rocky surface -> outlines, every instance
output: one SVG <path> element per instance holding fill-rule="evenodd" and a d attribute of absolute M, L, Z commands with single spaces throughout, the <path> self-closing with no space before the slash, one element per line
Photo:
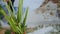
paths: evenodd
<path fill-rule="evenodd" d="M 34 23 L 32 22 L 32 23 L 28 23 L 31 24 L 31 26 L 32 26 L 33 24 L 38 25 L 39 24 L 39 26 L 31 27 L 35 31 L 35 30 L 39 30 L 40 28 L 47 27 L 51 26 L 57 29 L 58 30 L 58 32 L 53 32 L 49 34 L 60 34 L 60 21 L 59 20 L 60 19 L 60 0 L 59 0 L 59 3 L 57 5 L 58 8 L 57 8 L 56 13 L 57 13 L 57 16 L 55 15 L 55 18 L 50 18 L 52 21 L 49 21 L 49 18 L 46 20 L 46 18 L 45 18 L 46 21 L 44 21 L 43 20 L 41 21 L 37 24 L 37 23 Z M 37 22 L 38 22 L 39 19 L 41 20 L 42 17 L 41 18 L 38 18 L 36 19 L 36 14 L 38 15 L 38 14 L 40 14 L 39 16 L 41 16 L 42 13 L 45 13 L 46 9 L 44 7 L 42 9 L 41 8 L 39 8 L 37 10 L 35 16 L 32 14 L 34 17 L 35 18 L 34 20 L 35 20 L 35 22 L 36 22 L 37 19 Z M 51 17 L 54 16 L 55 13 L 54 13 L 55 11 L 54 12 L 52 11 L 53 13 L 50 13 L 50 15 L 53 15 L 49 17 Z M 58 19 L 56 19 L 56 17 L 58 17 Z M 52 9 L 54 6 L 52 6 Z M 37 29 L 35 29 L 36 27 Z M 40 11 L 43 11 L 43 12 Z M 33 19 L 32 17 L 31 18 Z M 50 5 L 51 5 L 51 4 Z M 41 10 L 40 10 L 41 9 Z M 58 13 L 57 12 L 58 12 Z M 53 14 L 54 13 L 54 14 Z M 46 14 L 45 14 L 46 15 Z M 36 19 L 36 20 L 35 19 Z M 55 20 L 56 19 L 56 20 Z M 35 30 L 34 29 L 35 29 Z M 36 33 L 36 32 L 35 32 Z M 31 34 L 32 34 L 32 33 Z"/>
<path fill-rule="evenodd" d="M 50 24 L 54 23 L 58 23 L 56 22 L 60 23 L 60 20 L 58 16 L 56 15 L 58 15 L 57 10 L 57 4 L 53 3 L 50 1 L 51 2 L 47 3 L 47 5 L 43 7 L 39 7 L 38 9 L 31 11 L 29 11 L 27 21 L 27 25 L 29 26 L 30 25 L 31 26 L 35 24 L 35 25 L 38 24 L 36 25 L 43 23 L 41 24 L 45 24 L 50 23 L 48 24 L 52 23 Z"/>

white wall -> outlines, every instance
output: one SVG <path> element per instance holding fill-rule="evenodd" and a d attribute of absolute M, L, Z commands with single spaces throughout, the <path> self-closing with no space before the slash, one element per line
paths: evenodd
<path fill-rule="evenodd" d="M 39 7 L 44 0 L 24 0 L 24 5 L 23 3 L 24 6 L 22 7 L 26 7 L 24 8 L 28 7 L 32 10 L 33 9 L 35 9 Z M 18 4 L 19 0 L 15 0 L 14 6 L 18 6 Z"/>

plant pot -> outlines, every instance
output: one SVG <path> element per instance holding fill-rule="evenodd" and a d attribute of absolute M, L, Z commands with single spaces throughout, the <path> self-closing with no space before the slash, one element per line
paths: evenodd
<path fill-rule="evenodd" d="M 11 32 L 11 34 L 17 34 L 15 32 Z M 23 33 L 26 34 L 26 32 Z"/>
<path fill-rule="evenodd" d="M 11 34 L 15 34 L 15 32 L 11 32 Z"/>
<path fill-rule="evenodd" d="M 23 33 L 26 34 L 26 32 Z"/>

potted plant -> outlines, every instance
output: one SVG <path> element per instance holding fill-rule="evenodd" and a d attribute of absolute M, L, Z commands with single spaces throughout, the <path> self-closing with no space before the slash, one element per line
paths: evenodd
<path fill-rule="evenodd" d="M 11 10 L 8 4 L 6 4 L 6 8 L 8 9 L 9 15 L 6 14 L 4 10 L 3 10 L 1 6 L 0 7 L 0 13 L 2 13 L 5 18 L 8 22 L 11 28 L 11 32 L 12 30 L 11 34 L 26 34 L 26 21 L 28 12 L 28 8 L 26 8 L 26 12 L 24 18 L 22 18 L 23 16 L 23 0 L 19 0 L 18 11 L 16 17 L 15 15 L 15 11 L 12 5 L 11 0 L 9 0 L 9 4 L 12 6 L 13 10 L 14 11 Z"/>

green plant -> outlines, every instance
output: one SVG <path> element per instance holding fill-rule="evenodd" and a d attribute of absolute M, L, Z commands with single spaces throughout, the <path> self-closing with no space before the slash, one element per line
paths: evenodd
<path fill-rule="evenodd" d="M 10 30 L 6 30 L 5 33 L 6 34 L 11 34 L 11 31 Z"/>
<path fill-rule="evenodd" d="M 26 11 L 24 19 L 22 19 L 23 15 L 22 17 L 23 13 L 23 0 L 19 0 L 18 10 L 17 17 L 16 19 L 15 15 L 15 11 L 12 5 L 11 0 L 9 2 L 9 4 L 12 6 L 13 10 L 14 11 L 11 10 L 8 4 L 6 4 L 7 10 L 8 8 L 9 15 L 6 14 L 4 10 L 3 10 L 1 6 L 0 7 L 0 11 L 4 16 L 8 22 L 11 27 L 11 30 L 16 33 L 20 34 L 24 34 L 24 33 L 26 30 L 26 21 L 28 12 L 28 8 L 26 8 Z M 23 20 L 23 21 L 22 22 L 22 20 Z"/>

